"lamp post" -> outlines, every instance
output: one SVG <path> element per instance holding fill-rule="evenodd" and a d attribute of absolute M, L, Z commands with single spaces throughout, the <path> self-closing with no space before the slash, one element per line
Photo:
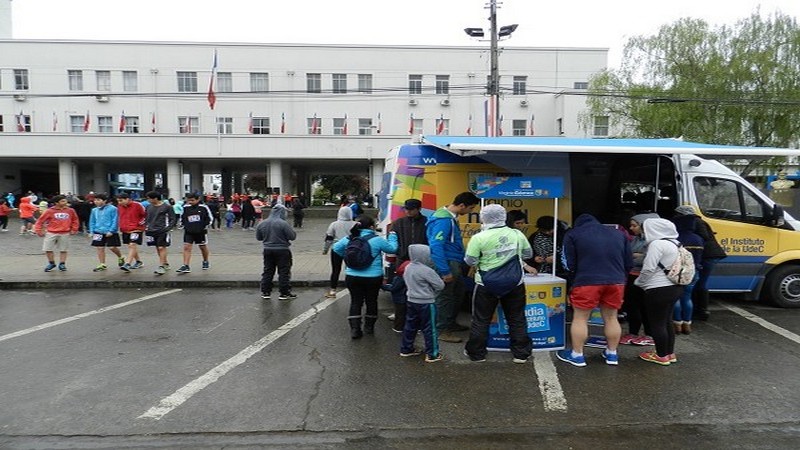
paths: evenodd
<path fill-rule="evenodd" d="M 487 110 L 487 136 L 497 136 L 499 128 L 499 108 L 500 80 L 498 58 L 499 54 L 498 43 L 501 38 L 508 37 L 516 30 L 518 24 L 503 26 L 498 30 L 496 14 L 497 6 L 497 0 L 489 0 L 490 18 L 489 16 L 490 26 L 489 32 L 490 34 L 490 75 L 487 89 L 487 93 L 489 97 L 489 102 Z M 482 38 L 485 36 L 484 29 L 471 27 L 464 29 L 465 33 L 471 37 Z"/>

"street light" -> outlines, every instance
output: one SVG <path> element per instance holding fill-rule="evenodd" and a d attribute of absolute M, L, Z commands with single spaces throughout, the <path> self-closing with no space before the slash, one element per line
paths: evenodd
<path fill-rule="evenodd" d="M 502 26 L 498 31 L 496 19 L 497 0 L 490 0 L 489 4 L 490 14 L 489 20 L 490 22 L 490 52 L 491 62 L 490 77 L 487 92 L 490 98 L 489 116 L 487 120 L 490 124 L 488 136 L 496 136 L 499 128 L 499 95 L 498 40 L 501 38 L 508 38 L 517 29 L 518 24 Z M 485 36 L 483 28 L 469 27 L 464 29 L 465 33 L 471 37 L 479 38 Z"/>

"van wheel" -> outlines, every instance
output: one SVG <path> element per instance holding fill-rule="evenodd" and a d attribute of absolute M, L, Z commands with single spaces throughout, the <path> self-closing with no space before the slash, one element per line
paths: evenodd
<path fill-rule="evenodd" d="M 800 266 L 794 265 L 789 265 L 776 268 L 770 273 L 767 280 L 767 292 L 770 302 L 776 306 L 786 308 L 800 308 Z"/>

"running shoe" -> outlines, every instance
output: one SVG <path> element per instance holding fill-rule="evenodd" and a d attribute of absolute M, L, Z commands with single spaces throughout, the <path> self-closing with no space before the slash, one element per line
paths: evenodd
<path fill-rule="evenodd" d="M 619 364 L 619 357 L 618 353 L 614 353 L 612 354 L 607 352 L 607 348 L 602 351 L 602 356 L 605 360 L 607 365 L 613 365 L 615 366 Z"/>
<path fill-rule="evenodd" d="M 675 353 L 671 353 L 673 354 L 668 355 L 670 363 L 677 363 L 678 361 L 677 357 Z"/>
<path fill-rule="evenodd" d="M 296 299 L 297 297 L 297 295 L 292 293 L 286 293 L 284 294 L 280 294 L 279 299 L 280 300 L 289 300 Z"/>
<path fill-rule="evenodd" d="M 645 346 L 651 346 L 655 345 L 655 343 L 651 336 L 639 336 L 631 341 L 632 345 Z"/>
<path fill-rule="evenodd" d="M 159 266 L 154 272 L 154 274 L 159 275 L 164 275 L 166 272 L 166 268 L 163 266 Z"/>
<path fill-rule="evenodd" d="M 51 262 L 49 262 L 44 269 L 45 272 L 49 272 L 56 268 L 57 267 L 55 263 Z"/>
<path fill-rule="evenodd" d="M 143 267 L 144 265 L 142 261 L 136 261 L 131 267 L 131 269 L 139 269 Z"/>
<path fill-rule="evenodd" d="M 271 292 L 262 292 L 261 297 L 263 299 L 270 299 L 271 297 Z"/>
<path fill-rule="evenodd" d="M 512 360 L 513 363 L 518 364 L 526 364 L 529 358 L 520 358 L 514 357 Z"/>
<path fill-rule="evenodd" d="M 442 353 L 438 353 L 436 356 L 426 355 L 425 360 L 426 363 L 433 363 L 444 360 L 444 357 Z"/>
<path fill-rule="evenodd" d="M 99 272 L 107 270 L 107 266 L 104 264 L 100 264 L 94 268 L 93 271 L 94 272 Z"/>
<path fill-rule="evenodd" d="M 131 266 L 127 263 L 126 263 L 121 266 L 120 265 L 120 269 L 127 273 L 129 273 L 131 269 Z"/>
<path fill-rule="evenodd" d="M 411 357 L 418 356 L 422 354 L 422 351 L 421 351 L 417 349 L 413 349 L 412 351 L 408 352 L 404 352 L 400 351 L 399 356 L 404 357 Z"/>
<path fill-rule="evenodd" d="M 169 263 L 165 263 L 163 266 L 163 267 L 165 270 L 169 270 L 170 268 L 170 267 Z"/>
<path fill-rule="evenodd" d="M 326 295 L 327 298 L 332 298 L 336 297 L 337 294 L 335 290 L 331 289 Z"/>
<path fill-rule="evenodd" d="M 62 271 L 67 271 L 67 267 L 66 267 L 65 263 L 61 262 L 63 263 L 59 263 L 58 268 L 58 270 L 64 272 Z"/>
<path fill-rule="evenodd" d="M 587 366 L 584 355 L 573 356 L 571 349 L 564 349 L 556 352 L 556 357 L 560 360 L 568 363 L 574 366 L 579 367 L 583 367 Z"/>
<path fill-rule="evenodd" d="M 653 351 L 649 352 L 644 352 L 639 355 L 639 358 L 645 361 L 665 366 L 671 365 L 671 359 L 669 355 L 662 357 L 659 356 Z"/>
<path fill-rule="evenodd" d="M 190 267 L 189 266 L 184 264 L 179 268 L 176 271 L 176 273 L 190 273 L 191 271 Z"/>
<path fill-rule="evenodd" d="M 634 342 L 631 342 L 639 336 L 631 334 L 626 334 L 621 337 L 619 343 L 621 345 L 630 345 Z"/>
<path fill-rule="evenodd" d="M 202 270 L 208 270 L 210 269 L 210 265 L 209 261 L 203 261 L 202 264 Z"/>
<path fill-rule="evenodd" d="M 466 349 L 463 352 L 463 354 L 473 362 L 485 362 L 486 360 L 486 358 L 484 357 L 480 358 L 469 355 Z"/>
<path fill-rule="evenodd" d="M 124 257 L 118 257 L 118 266 L 121 267 L 125 264 L 125 260 Z"/>

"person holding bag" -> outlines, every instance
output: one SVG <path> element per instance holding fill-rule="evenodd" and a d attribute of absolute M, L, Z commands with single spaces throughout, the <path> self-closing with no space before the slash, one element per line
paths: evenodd
<path fill-rule="evenodd" d="M 532 344 L 527 333 L 527 321 L 525 315 L 525 288 L 522 268 L 535 274 L 535 269 L 524 264 L 523 260 L 533 257 L 533 251 L 525 235 L 517 229 L 506 227 L 506 211 L 501 205 L 491 204 L 483 207 L 480 212 L 480 218 L 483 230 L 470 239 L 464 259 L 469 266 L 477 268 L 475 276 L 476 287 L 473 296 L 472 320 L 469 340 L 466 342 L 464 353 L 471 361 L 480 362 L 485 361 L 487 353 L 487 344 L 490 322 L 499 302 L 509 325 L 510 338 L 510 347 L 514 363 L 525 363 L 531 355 Z"/>

